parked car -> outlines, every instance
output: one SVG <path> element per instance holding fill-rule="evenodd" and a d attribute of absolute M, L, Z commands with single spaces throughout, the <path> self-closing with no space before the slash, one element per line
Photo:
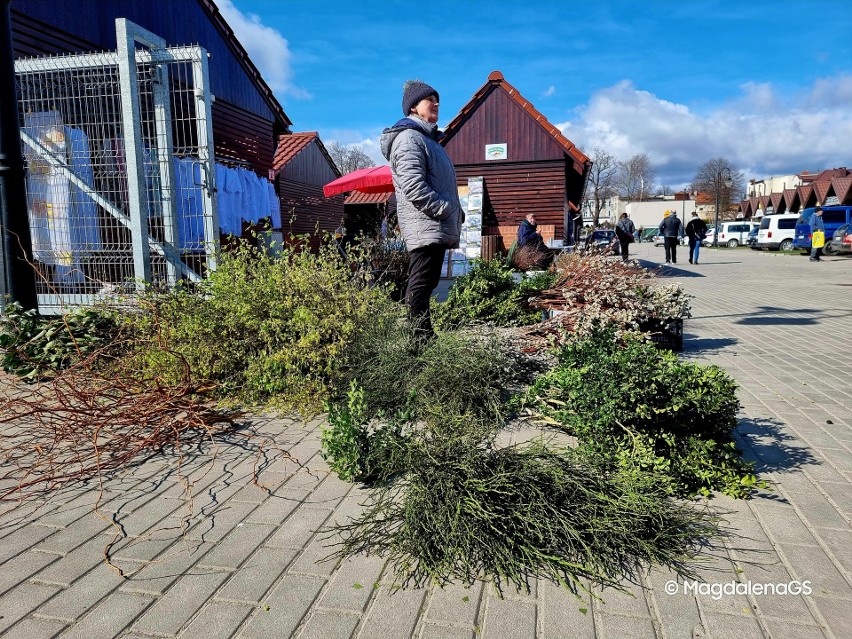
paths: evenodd
<path fill-rule="evenodd" d="M 748 236 L 752 229 L 758 227 L 757 222 L 741 221 L 721 222 L 718 228 L 719 234 L 718 246 L 722 246 L 735 247 L 746 244 Z M 710 230 L 702 243 L 708 246 L 713 245 L 713 232 Z"/>
<path fill-rule="evenodd" d="M 799 217 L 799 214 L 775 214 L 763 216 L 758 233 L 757 248 L 765 250 L 782 250 L 787 251 L 793 249 L 793 240 L 795 236 L 795 231 L 796 223 Z"/>
<path fill-rule="evenodd" d="M 833 250 L 830 246 L 830 240 L 837 229 L 843 225 L 852 224 L 852 206 L 833 206 L 824 208 L 822 216 L 825 229 L 826 244 L 823 250 L 826 255 L 833 255 Z M 810 219 L 814 211 L 812 206 L 801 211 L 797 220 L 795 231 L 794 248 L 807 251 L 811 251 L 811 240 Z"/>
<path fill-rule="evenodd" d="M 758 250 L 757 243 L 757 238 L 759 230 L 759 225 L 755 225 L 749 233 L 746 240 L 746 245 L 754 250 Z"/>
<path fill-rule="evenodd" d="M 831 240 L 824 249 L 827 254 L 852 254 L 852 223 L 840 226 L 834 233 Z"/>
<path fill-rule="evenodd" d="M 586 239 L 585 246 L 587 250 L 591 248 L 601 249 L 605 249 L 611 245 L 615 237 L 615 231 L 611 229 L 599 229 L 591 232 Z"/>

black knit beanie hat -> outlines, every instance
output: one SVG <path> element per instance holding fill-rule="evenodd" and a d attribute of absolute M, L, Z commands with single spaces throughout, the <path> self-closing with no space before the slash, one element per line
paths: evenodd
<path fill-rule="evenodd" d="M 420 101 L 432 95 L 439 99 L 439 94 L 433 87 L 419 80 L 410 80 L 405 83 L 403 88 L 402 109 L 404 115 L 409 116 L 413 107 L 417 105 Z"/>

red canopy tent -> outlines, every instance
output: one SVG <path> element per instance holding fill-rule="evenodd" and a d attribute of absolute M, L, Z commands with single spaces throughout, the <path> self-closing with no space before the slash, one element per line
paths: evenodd
<path fill-rule="evenodd" d="M 324 195 L 328 197 L 348 191 L 358 191 L 366 193 L 386 193 L 394 191 L 391 171 L 389 165 L 384 165 L 356 170 L 347 174 L 323 186 Z"/>

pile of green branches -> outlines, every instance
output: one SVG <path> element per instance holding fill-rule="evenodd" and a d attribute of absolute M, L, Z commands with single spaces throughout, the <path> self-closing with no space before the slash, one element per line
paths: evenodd
<path fill-rule="evenodd" d="M 477 261 L 469 272 L 456 278 L 445 302 L 432 301 L 433 322 L 438 329 L 446 330 L 477 323 L 486 323 L 498 326 L 520 326 L 533 324 L 541 320 L 541 311 L 531 308 L 529 299 L 554 285 L 556 273 L 544 272 L 517 281 L 512 267 L 502 259 L 496 258 L 489 261 Z"/>
<path fill-rule="evenodd" d="M 2 359 L 3 370 L 27 381 L 36 381 L 52 377 L 58 372 L 83 360 L 110 343 L 118 334 L 118 324 L 115 312 L 104 307 L 80 308 L 72 310 L 60 316 L 40 316 L 35 309 L 24 310 L 18 302 L 12 302 L 6 305 L 0 318 L 0 346 L 3 350 Z"/>
<path fill-rule="evenodd" d="M 671 499 L 652 476 L 608 474 L 570 450 L 552 451 L 536 443 L 523 449 L 508 448 L 492 450 L 442 440 L 436 444 L 419 441 L 408 474 L 374 491 L 365 513 L 359 519 L 336 529 L 342 536 L 337 554 L 344 557 L 360 553 L 388 556 L 401 586 L 458 581 L 469 584 L 480 579 L 491 580 L 499 591 L 508 586 L 529 591 L 531 578 L 549 579 L 578 594 L 586 582 L 619 589 L 624 576 L 635 577 L 643 567 L 655 564 L 666 566 L 686 576 L 693 574 L 689 566 L 705 553 L 707 541 L 720 535 L 717 519 L 703 509 Z"/>
<path fill-rule="evenodd" d="M 674 500 L 666 484 L 651 474 L 626 472 L 574 450 L 551 450 L 536 441 L 522 448 L 498 448 L 495 439 L 511 415 L 510 392 L 519 375 L 502 343 L 476 336 L 445 333 L 426 345 L 413 338 L 404 323 L 376 324 L 348 349 L 349 385 L 329 406 L 329 425 L 323 432 L 323 456 L 343 479 L 368 483 L 373 490 L 366 511 L 355 520 L 334 530 L 341 535 L 337 554 L 377 553 L 389 557 L 401 585 L 491 580 L 499 588 L 529 589 L 530 579 L 542 576 L 577 592 L 586 582 L 617 588 L 625 575 L 634 576 L 640 568 L 659 563 L 688 576 L 691 563 L 700 557 L 707 542 L 720 534 L 715 518 L 691 503 Z"/>
<path fill-rule="evenodd" d="M 739 403 L 736 397 L 736 383 L 721 368 L 683 361 L 670 352 L 658 350 L 635 334 L 623 333 L 616 337 L 615 326 L 594 327 L 587 338 L 569 340 L 559 351 L 557 367 L 539 377 L 526 394 L 525 404 L 578 438 L 580 447 L 590 456 L 602 460 L 612 471 L 654 474 L 673 494 L 686 497 L 720 491 L 732 497 L 746 497 L 758 486 L 765 485 L 753 474 L 753 465 L 743 459 L 732 437 Z"/>
<path fill-rule="evenodd" d="M 470 447 L 488 445 L 506 421 L 509 390 L 518 374 L 506 349 L 496 338 L 447 332 L 424 344 L 406 322 L 386 318 L 374 323 L 355 339 L 346 353 L 348 387 L 327 405 L 329 426 L 322 432 L 323 456 L 342 479 L 371 483 L 385 480 L 405 471 L 409 465 L 412 443 L 416 438 L 432 440 L 461 437 Z"/>

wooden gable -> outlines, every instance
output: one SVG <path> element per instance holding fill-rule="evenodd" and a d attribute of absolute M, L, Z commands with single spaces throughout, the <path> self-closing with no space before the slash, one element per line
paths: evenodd
<path fill-rule="evenodd" d="M 282 209 L 282 224 L 285 231 L 295 235 L 312 235 L 312 246 L 317 247 L 319 239 L 315 235 L 316 231 L 331 233 L 342 224 L 344 217 L 344 194 L 326 199 L 322 187 L 340 176 L 339 172 L 316 132 L 281 135 L 275 157 L 274 168 L 277 188 Z"/>
<path fill-rule="evenodd" d="M 519 224 L 527 214 L 534 213 L 543 232 L 559 239 L 564 237 L 564 221 L 570 212 L 578 209 L 584 186 L 591 164 L 590 160 L 506 80 L 499 71 L 495 71 L 446 127 L 443 144 L 455 166 L 460 186 L 465 185 L 468 177 L 484 177 L 484 234 L 501 235 L 504 250 L 510 245 Z M 505 145 L 505 154 L 496 158 L 485 149 L 494 145 Z"/>
<path fill-rule="evenodd" d="M 796 188 L 790 188 L 783 191 L 784 200 L 785 207 L 788 212 L 797 212 L 799 209 L 799 203 L 798 192 Z"/>
<path fill-rule="evenodd" d="M 828 195 L 829 187 L 830 189 L 831 184 L 830 180 L 821 180 L 813 183 L 814 192 L 816 196 L 816 203 L 819 205 L 823 205 Z"/>
<path fill-rule="evenodd" d="M 487 161 L 492 163 L 563 160 L 565 149 L 534 120 L 530 118 L 528 112 L 524 109 L 504 91 L 495 87 L 490 90 L 457 131 L 444 145 L 456 165 L 479 164 Z M 499 160 L 486 160 L 486 146 L 494 144 L 506 144 L 507 158 Z"/>
<path fill-rule="evenodd" d="M 837 198 L 840 204 L 845 204 L 848 202 L 850 194 L 852 194 L 852 177 L 836 177 L 832 179 L 832 187 Z"/>

